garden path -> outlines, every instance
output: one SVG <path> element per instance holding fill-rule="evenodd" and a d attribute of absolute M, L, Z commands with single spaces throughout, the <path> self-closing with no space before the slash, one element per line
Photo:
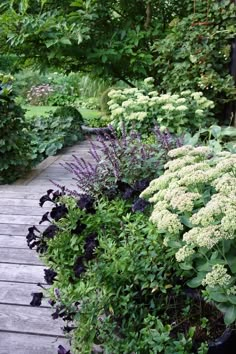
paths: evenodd
<path fill-rule="evenodd" d="M 28 249 L 25 237 L 30 226 L 39 224 L 40 217 L 49 206 L 46 202 L 44 208 L 39 208 L 39 199 L 47 190 L 54 187 L 50 179 L 61 185 L 75 186 L 72 175 L 59 164 L 72 159 L 71 155 L 75 154 L 89 161 L 90 155 L 88 154 L 89 144 L 87 140 L 70 148 L 64 149 L 62 153 L 54 157 L 50 157 L 36 167 L 25 179 L 19 180 L 14 185 L 0 185 L 0 354 L 52 354 L 57 353 L 58 345 L 65 343 L 61 329 L 62 323 L 52 320 L 50 307 L 45 300 L 40 308 L 29 305 L 32 298 L 31 292 L 41 292 L 36 283 L 45 283 L 43 276 L 44 267 L 34 251 Z"/>

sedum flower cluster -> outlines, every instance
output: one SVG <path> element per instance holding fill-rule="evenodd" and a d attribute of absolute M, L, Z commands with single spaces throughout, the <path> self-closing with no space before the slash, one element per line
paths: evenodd
<path fill-rule="evenodd" d="M 170 94 L 172 93 L 161 94 L 154 89 L 154 82 L 153 78 L 146 78 L 141 88 L 130 88 L 115 90 L 111 90 L 108 95 L 110 99 L 108 102 L 112 120 L 111 124 L 117 129 L 121 129 L 123 121 L 129 130 L 134 126 L 140 130 L 140 132 L 146 133 L 148 129 L 156 124 L 160 126 L 162 130 L 168 129 L 170 132 L 181 133 L 187 128 L 194 129 L 201 127 L 202 123 L 205 123 L 207 118 L 211 116 L 210 111 L 214 106 L 213 102 L 204 97 L 202 92 L 192 92 L 188 90 L 182 92 L 178 94 Z"/>
<path fill-rule="evenodd" d="M 236 158 L 236 154 L 225 152 L 216 153 L 206 146 L 193 147 L 186 145 L 170 151 L 168 155 L 171 159 L 165 166 L 165 172 L 161 177 L 154 179 L 146 189 L 142 192 L 141 197 L 149 200 L 154 205 L 150 219 L 157 227 L 160 233 L 163 233 L 163 245 L 171 249 L 174 255 L 182 270 L 187 263 L 193 271 L 193 276 L 197 274 L 200 286 L 205 286 L 208 292 L 223 291 L 226 295 L 230 294 L 236 297 L 236 292 L 232 291 L 236 286 Z"/>

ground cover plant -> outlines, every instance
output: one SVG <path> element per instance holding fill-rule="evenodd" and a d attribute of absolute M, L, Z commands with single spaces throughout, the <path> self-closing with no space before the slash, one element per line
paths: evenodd
<path fill-rule="evenodd" d="M 224 315 L 225 323 L 229 325 L 235 323 L 236 318 L 235 303 L 236 305 L 235 286 L 235 193 L 235 169 L 236 155 L 228 151 L 215 152 L 207 146 L 201 146 L 194 148 L 189 145 L 170 151 L 169 155 L 173 159 L 166 164 L 166 171 L 161 177 L 152 181 L 147 189 L 140 196 L 147 197 L 154 205 L 150 220 L 156 225 L 163 238 L 167 253 L 174 254 L 184 277 L 188 280 L 188 286 L 195 288 L 199 288 L 207 301 L 212 302 Z"/>
<path fill-rule="evenodd" d="M 30 134 L 28 129 L 28 125 L 25 119 L 23 109 L 15 103 L 15 97 L 12 88 L 13 77 L 9 75 L 0 74 L 0 183 L 2 184 L 11 182 L 24 173 L 31 167 L 34 158 L 32 149 L 30 143 Z"/>

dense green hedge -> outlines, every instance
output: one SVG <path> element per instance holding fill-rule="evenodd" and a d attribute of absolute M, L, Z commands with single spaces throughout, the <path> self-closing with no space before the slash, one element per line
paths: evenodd
<path fill-rule="evenodd" d="M 32 151 L 30 143 L 30 134 L 27 128 L 27 124 L 24 117 L 24 111 L 15 102 L 11 84 L 13 79 L 12 77 L 8 75 L 0 74 L 0 183 L 8 183 L 14 181 L 16 178 L 21 176 L 25 171 L 31 167 L 32 163 Z"/>

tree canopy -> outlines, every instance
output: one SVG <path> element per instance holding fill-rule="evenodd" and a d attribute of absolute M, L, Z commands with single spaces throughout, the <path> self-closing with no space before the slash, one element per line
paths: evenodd
<path fill-rule="evenodd" d="M 134 0 L 130 1 L 120 0 L 79 0 L 75 1 L 67 0 L 56 1 L 38 0 L 5 0 L 1 6 L 2 45 L 0 50 L 9 51 L 13 50 L 24 57 L 48 66 L 59 66 L 67 70 L 95 70 L 99 76 L 109 76 L 120 79 L 137 78 L 151 76 L 155 76 L 153 44 L 162 36 L 165 29 L 171 20 L 176 16 L 183 17 L 186 13 L 186 5 L 190 2 L 185 0 L 180 3 L 178 0 L 164 1 Z"/>

